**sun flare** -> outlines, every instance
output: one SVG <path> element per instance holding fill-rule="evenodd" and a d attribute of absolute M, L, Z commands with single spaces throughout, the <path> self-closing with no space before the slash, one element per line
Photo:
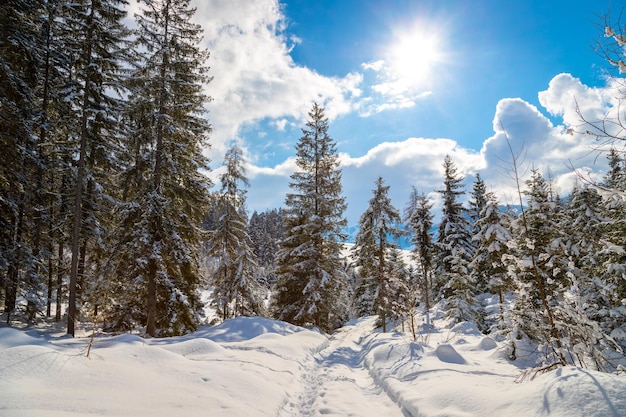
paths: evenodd
<path fill-rule="evenodd" d="M 416 28 L 409 32 L 398 34 L 397 38 L 391 47 L 389 53 L 389 66 L 395 77 L 399 78 L 411 83 L 420 83 L 427 82 L 431 76 L 436 66 L 442 59 L 441 42 L 439 38 L 436 34 L 426 32 L 425 30 Z"/>

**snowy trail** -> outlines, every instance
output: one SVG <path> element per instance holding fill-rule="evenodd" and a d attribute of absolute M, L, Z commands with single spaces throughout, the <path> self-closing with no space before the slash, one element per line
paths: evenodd
<path fill-rule="evenodd" d="M 365 353 L 361 344 L 364 337 L 373 331 L 373 321 L 371 326 L 365 325 L 349 325 L 335 332 L 328 341 L 322 344 L 310 360 L 303 364 L 300 391 L 294 396 L 297 400 L 286 404 L 277 414 L 278 417 L 284 417 L 297 415 L 305 417 L 324 416 L 366 416 L 411 417 L 388 394 L 384 388 L 376 382 L 365 365 Z"/>

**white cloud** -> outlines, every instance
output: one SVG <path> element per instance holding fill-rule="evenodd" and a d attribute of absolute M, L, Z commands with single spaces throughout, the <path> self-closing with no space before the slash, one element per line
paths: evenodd
<path fill-rule="evenodd" d="M 532 169 L 537 169 L 547 178 L 551 178 L 560 194 L 567 195 L 579 179 L 576 169 L 582 172 L 591 172 L 591 176 L 597 180 L 603 176 L 606 168 L 606 158 L 600 153 L 591 137 L 567 127 L 574 125 L 581 129 L 585 130 L 576 111 L 574 97 L 580 97 L 579 104 L 584 103 L 586 109 L 594 109 L 597 115 L 606 112 L 606 103 L 603 98 L 607 91 L 594 90 L 589 88 L 570 76 L 561 74 L 554 78 L 547 89 L 539 94 L 541 102 L 550 114 L 563 116 L 564 125 L 555 125 L 534 106 L 520 99 L 503 99 L 498 103 L 493 123 L 494 135 L 485 141 L 481 151 L 487 167 L 481 174 L 487 183 L 499 193 L 503 199 L 513 202 L 517 200 L 516 194 L 512 158 L 516 159 L 520 182 L 523 189 Z"/>
<path fill-rule="evenodd" d="M 381 70 L 382 70 L 385 65 L 385 61 L 383 60 L 377 60 L 370 62 L 361 64 L 361 67 L 365 70 L 371 70 L 377 72 Z"/>
<path fill-rule="evenodd" d="M 379 72 L 376 80 L 371 87 L 364 82 L 364 74 L 354 71 L 339 77 L 329 77 L 295 63 L 290 54 L 293 48 L 303 41 L 285 32 L 286 22 L 278 0 L 194 0 L 192 5 L 198 8 L 194 20 L 204 28 L 204 46 L 212 53 L 208 63 L 211 68 L 210 74 L 214 77 L 206 92 L 214 99 L 209 105 L 209 119 L 213 127 L 211 138 L 212 149 L 208 152 L 213 160 L 221 160 L 229 141 L 240 136 L 242 126 L 252 126 L 259 121 L 277 119 L 273 124 L 279 131 L 288 125 L 286 119 L 296 123 L 304 121 L 313 101 L 323 104 L 326 109 L 326 115 L 331 121 L 342 115 L 355 112 L 364 117 L 385 111 L 416 106 L 416 101 L 432 94 L 426 88 L 418 88 L 392 74 L 389 64 L 382 60 L 375 61 L 361 65 L 363 70 Z"/>
<path fill-rule="evenodd" d="M 288 123 L 288 120 L 283 118 L 272 122 L 271 125 L 272 125 L 279 131 L 285 131 Z"/>
<path fill-rule="evenodd" d="M 450 155 L 460 174 L 467 177 L 466 192 L 469 198 L 474 174 L 479 171 L 489 190 L 496 192 L 502 204 L 519 204 L 512 168 L 512 158 L 507 139 L 517 160 L 521 187 L 525 188 L 525 182 L 533 168 L 539 169 L 546 178 L 551 178 L 558 192 L 565 197 L 579 179 L 579 174 L 574 169 L 599 181 L 606 169 L 606 157 L 593 149 L 595 144 L 588 135 L 578 133 L 568 134 L 565 125 L 554 125 L 538 108 L 519 98 L 500 100 L 496 107 L 493 123 L 494 134 L 485 140 L 480 152 L 464 148 L 452 139 L 409 138 L 405 140 L 378 144 L 362 156 L 353 156 L 343 153 L 339 155 L 342 172 L 342 181 L 348 204 L 347 215 L 351 224 L 355 224 L 367 206 L 376 178 L 381 175 L 390 187 L 390 196 L 394 205 L 402 211 L 413 186 L 435 199 L 439 196 L 434 192 L 443 186 L 443 170 L 442 165 L 445 155 Z M 253 188 L 258 184 L 263 188 L 259 193 L 268 207 L 277 207 L 283 204 L 285 193 L 289 192 L 288 177 L 295 169 L 295 161 L 290 159 L 277 167 L 252 170 L 255 174 Z M 546 91 L 541 93 L 542 101 L 551 112 L 561 108 L 569 123 L 576 123 L 575 112 L 571 114 L 573 103 L 567 94 L 562 94 L 564 77 L 557 75 Z M 586 108 L 595 109 L 600 114 L 606 113 L 607 105 L 603 98 L 610 95 L 608 87 L 585 97 Z M 575 86 L 580 81 L 570 78 L 571 85 Z"/>
<path fill-rule="evenodd" d="M 582 84 L 580 80 L 569 74 L 563 73 L 556 76 L 550 81 L 548 89 L 539 93 L 538 97 L 541 104 L 552 115 L 562 117 L 565 124 L 569 126 L 575 126 L 580 124 L 580 117 L 577 111 L 577 107 L 584 113 L 590 115 L 594 113 L 593 119 L 599 117 L 598 111 L 602 111 L 606 102 L 604 95 L 604 89 L 592 88 Z"/>
<path fill-rule="evenodd" d="M 214 79 L 206 91 L 215 99 L 210 105 L 209 119 L 213 126 L 211 158 L 219 165 L 229 143 L 240 136 L 242 127 L 249 127 L 263 120 L 278 131 L 303 124 L 313 101 L 323 103 L 330 121 L 349 112 L 367 116 L 392 109 L 410 107 L 433 94 L 423 85 L 407 84 L 393 75 L 385 61 L 379 60 L 361 64 L 362 73 L 353 72 L 341 77 L 328 77 L 296 64 L 290 56 L 291 51 L 301 40 L 285 35 L 285 20 L 277 0 L 195 0 L 194 4 L 198 9 L 195 19 L 205 30 L 205 43 L 211 54 L 209 62 Z M 494 135 L 485 139 L 481 151 L 462 148 L 454 139 L 409 138 L 401 141 L 381 143 L 362 155 L 341 155 L 344 190 L 349 205 L 348 214 L 351 223 L 355 223 L 366 206 L 376 179 L 380 174 L 391 187 L 390 194 L 397 208 L 402 209 L 413 185 L 429 194 L 442 186 L 442 166 L 444 155 L 449 154 L 461 173 L 470 176 L 478 170 L 490 189 L 497 191 L 503 202 L 513 202 L 514 191 L 510 173 L 511 156 L 505 138 L 505 130 L 516 153 L 520 154 L 521 173 L 525 174 L 533 166 L 549 173 L 565 195 L 575 179 L 570 166 L 601 173 L 606 160 L 590 150 L 594 143 L 583 133 L 575 103 L 589 120 L 600 120 L 610 106 L 615 110 L 614 92 L 607 89 L 589 88 L 567 73 L 553 77 L 547 90 L 538 94 L 542 110 L 520 99 L 503 99 L 497 104 L 493 123 Z M 282 206 L 288 189 L 289 176 L 295 168 L 293 157 L 273 167 L 255 166 L 261 158 L 251 154 L 248 172 L 251 182 L 248 199 L 251 211 Z M 555 117 L 563 117 L 563 125 L 554 125 L 541 111 Z M 263 144 L 270 141 L 269 136 L 256 138 Z M 255 147 L 271 154 L 269 146 Z M 566 133 L 568 128 L 574 128 L 571 135 Z M 247 144 L 239 137 L 242 148 Z"/>
<path fill-rule="evenodd" d="M 197 0 L 193 2 L 197 10 L 194 20 L 203 26 L 205 45 L 211 53 L 209 63 L 213 80 L 206 90 L 213 100 L 209 107 L 209 119 L 213 125 L 212 141 L 214 158 L 220 158 L 225 149 L 225 143 L 238 135 L 242 126 L 268 118 L 304 120 L 313 101 L 321 102 L 328 108 L 327 115 L 330 119 L 354 110 L 352 100 L 361 94 L 359 87 L 363 77 L 355 72 L 342 77 L 325 77 L 312 70 L 295 64 L 290 55 L 291 49 L 301 40 L 286 36 L 284 17 L 277 0 Z"/>

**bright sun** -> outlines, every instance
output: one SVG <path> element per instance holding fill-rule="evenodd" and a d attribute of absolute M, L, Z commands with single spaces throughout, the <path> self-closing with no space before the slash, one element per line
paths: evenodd
<path fill-rule="evenodd" d="M 436 64 L 440 62 L 442 58 L 441 48 L 439 39 L 436 35 L 427 33 L 423 30 L 417 29 L 398 35 L 396 40 L 389 50 L 389 65 L 394 76 L 407 82 L 412 83 L 422 83 L 428 81 Z"/>

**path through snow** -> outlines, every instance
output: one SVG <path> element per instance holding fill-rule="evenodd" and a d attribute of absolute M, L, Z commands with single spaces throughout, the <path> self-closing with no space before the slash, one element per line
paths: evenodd
<path fill-rule="evenodd" d="M 381 384 L 377 383 L 366 367 L 362 342 L 365 336 L 373 331 L 373 321 L 369 320 L 369 325 L 361 323 L 360 325 L 350 324 L 338 330 L 325 342 L 319 347 L 317 352 L 304 363 L 302 369 L 301 385 L 296 395 L 287 394 L 296 397 L 296 401 L 289 402 L 278 412 L 278 417 L 302 416 L 307 417 L 322 416 L 389 417 L 406 417 L 410 415 L 402 411 L 400 406 L 389 396 Z"/>

